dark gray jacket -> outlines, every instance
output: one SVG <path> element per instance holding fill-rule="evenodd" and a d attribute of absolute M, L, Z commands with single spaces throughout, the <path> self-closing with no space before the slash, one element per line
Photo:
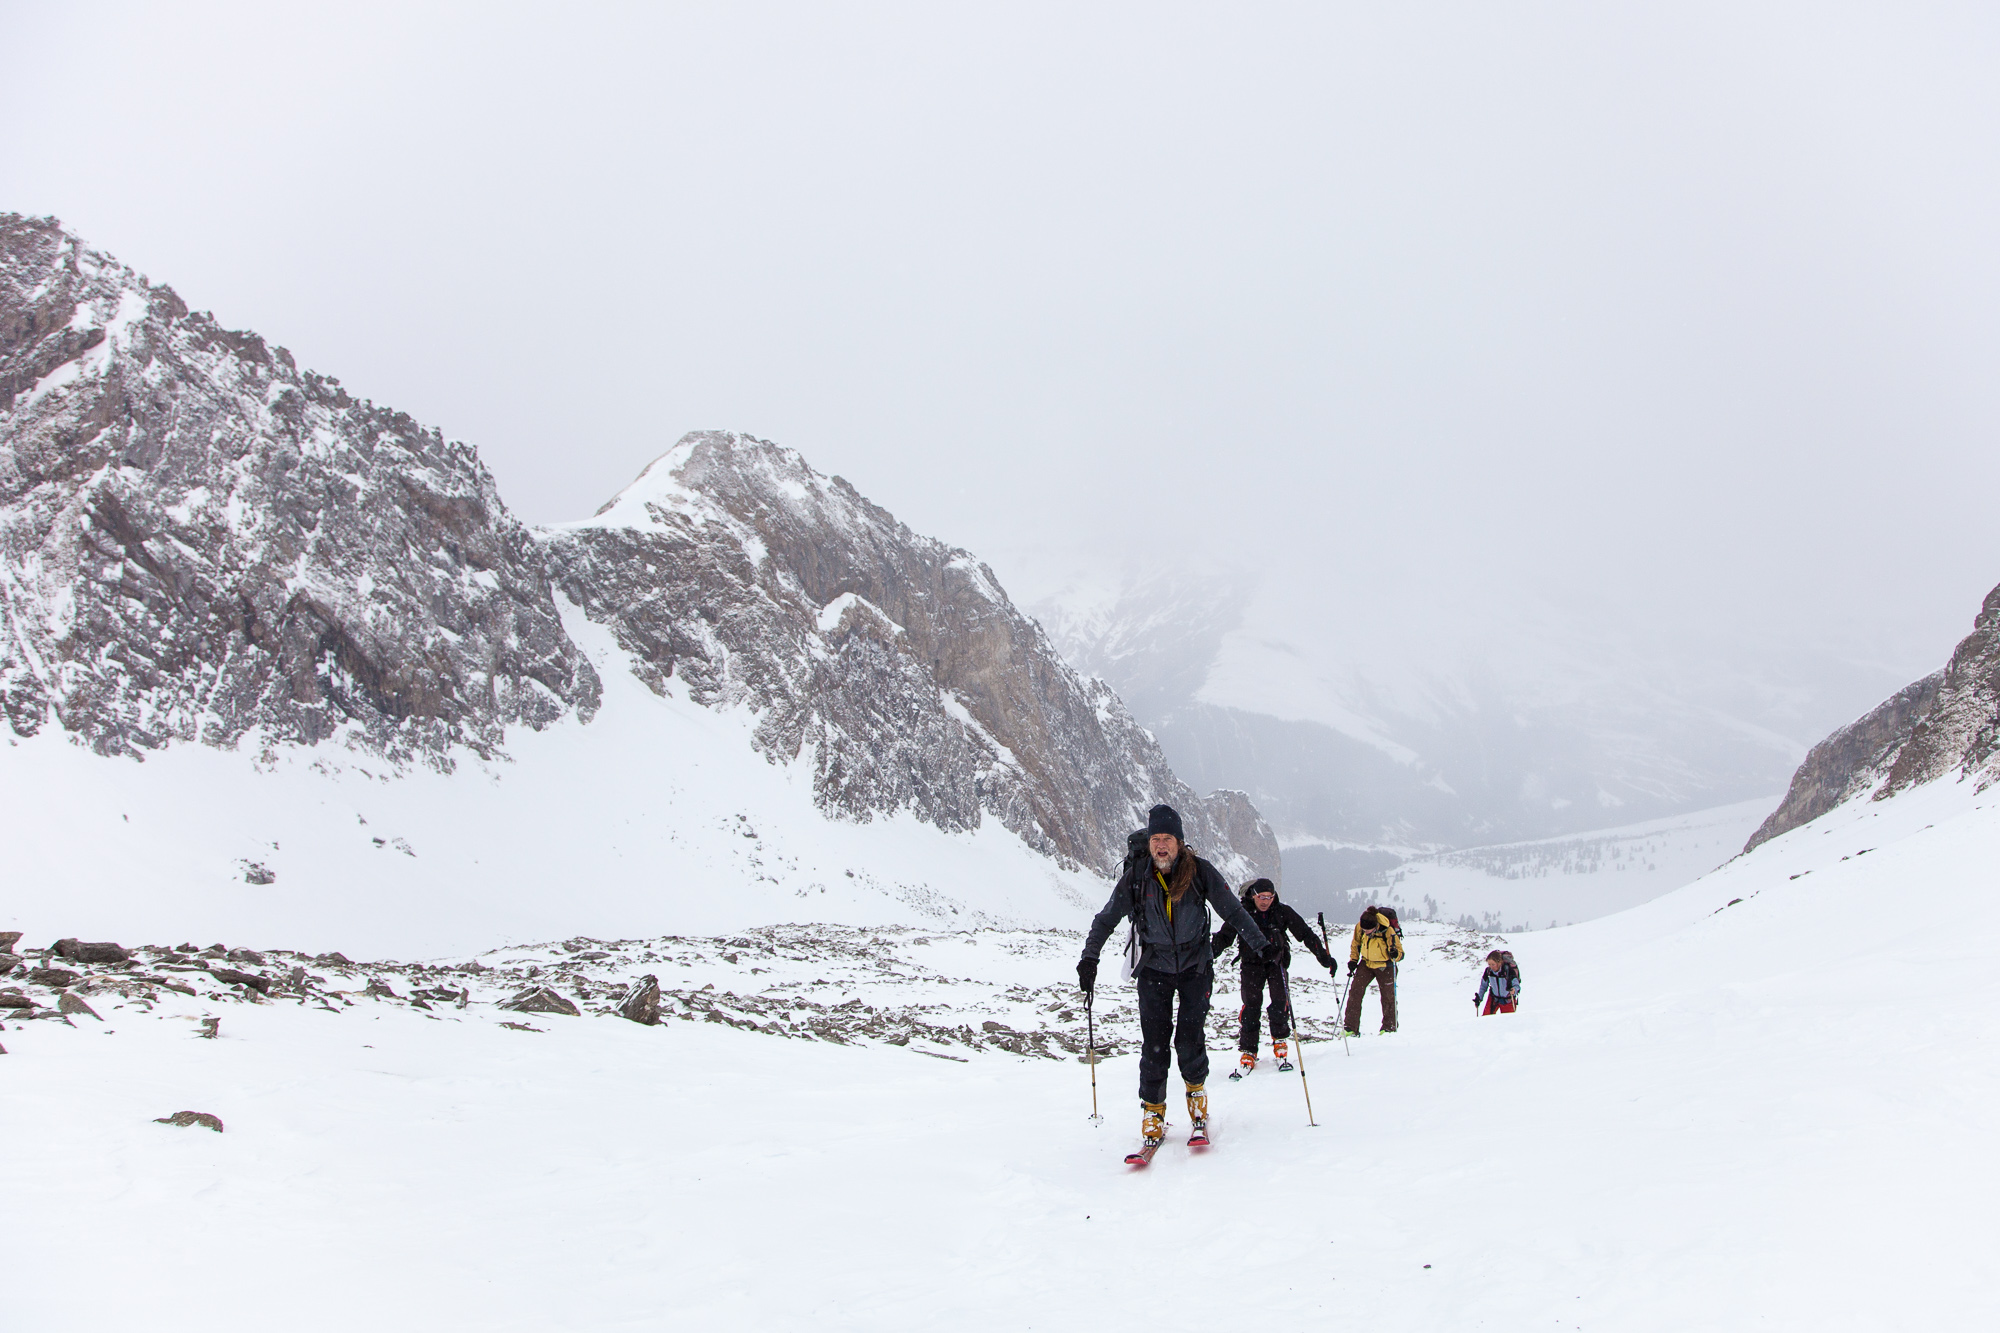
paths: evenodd
<path fill-rule="evenodd" d="M 1253 953 L 1263 949 L 1266 938 L 1219 873 L 1208 861 L 1196 857 L 1194 883 L 1175 908 L 1169 925 L 1166 894 L 1149 857 L 1130 874 L 1121 876 L 1108 901 L 1093 920 L 1083 951 L 1084 958 L 1097 959 L 1108 936 L 1120 920 L 1128 918 L 1135 875 L 1142 912 L 1140 969 L 1169 974 L 1211 968 L 1209 905 L 1213 905 Z"/>

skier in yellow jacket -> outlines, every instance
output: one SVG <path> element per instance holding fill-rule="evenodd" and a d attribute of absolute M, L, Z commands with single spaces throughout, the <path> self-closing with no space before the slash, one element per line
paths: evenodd
<path fill-rule="evenodd" d="M 1371 905 L 1361 915 L 1354 929 L 1350 949 L 1350 982 L 1343 1025 L 1348 1034 L 1358 1035 L 1361 1010 L 1369 982 L 1375 981 L 1379 988 L 1382 1010 L 1382 1032 L 1396 1032 L 1395 965 L 1405 957 L 1398 921 L 1393 914 Z"/>

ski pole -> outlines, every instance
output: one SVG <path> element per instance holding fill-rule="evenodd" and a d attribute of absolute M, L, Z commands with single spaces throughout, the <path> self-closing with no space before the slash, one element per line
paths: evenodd
<path fill-rule="evenodd" d="M 1094 1049 L 1094 1015 L 1093 1011 L 1094 989 L 1086 993 L 1087 1039 L 1087 1059 L 1090 1069 L 1093 1110 L 1090 1119 L 1094 1126 L 1101 1126 L 1102 1120 L 1098 1107 L 1097 1083 L 1095 1066 L 1097 1062 Z"/>
<path fill-rule="evenodd" d="M 1279 966 L 1281 984 L 1285 992 L 1287 1021 L 1297 1046 L 1302 1086 L 1308 1111 L 1309 1126 L 1317 1127 L 1311 1106 L 1309 1087 L 1306 1078 L 1306 1064 L 1303 1054 L 1304 1041 L 1296 1020 L 1287 970 L 1281 962 Z"/>
<path fill-rule="evenodd" d="M 1329 957 L 1333 957 L 1323 911 L 1316 914 L 1323 944 L 1326 949 Z M 1339 1027 L 1344 1053 L 1347 1057 L 1351 1057 L 1351 1048 L 1347 1040 L 1344 1012 Z M 1353 981 L 1350 973 L 1350 987 Z"/>

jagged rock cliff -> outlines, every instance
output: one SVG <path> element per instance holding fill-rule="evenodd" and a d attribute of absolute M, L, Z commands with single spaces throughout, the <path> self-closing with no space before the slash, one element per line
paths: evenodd
<path fill-rule="evenodd" d="M 1074 673 L 971 555 L 915 534 L 839 480 L 814 473 L 794 451 L 727 433 L 689 435 L 593 520 L 536 534 L 510 516 L 474 451 L 309 371 L 253 334 L 230 331 L 48 220 L 0 214 L 0 706 L 18 736 L 55 724 L 107 755 L 133 755 L 185 740 L 223 747 L 343 743 L 449 771 L 459 750 L 500 755 L 510 727 L 591 721 L 602 695 L 597 671 L 565 630 L 559 596 L 611 630 L 641 680 L 711 707 L 753 710 L 756 746 L 773 762 L 810 764 L 819 808 L 849 821 L 902 810 L 947 830 L 971 829 L 990 815 L 1044 853 L 1101 871 L 1115 863 L 1133 821 L 1156 799 L 1182 808 L 1192 840 L 1235 877 L 1277 871 L 1277 842 L 1240 793 L 1197 799 L 1106 684 Z"/>
<path fill-rule="evenodd" d="M 1794 776 L 1785 799 L 1747 843 L 1745 851 L 1808 822 L 1848 800 L 1871 793 L 1876 800 L 1952 773 L 1977 780 L 1982 787 L 2000 778 L 2000 666 L 2000 586 L 1985 597 L 1971 634 L 1960 642 L 1945 668 L 1908 686 L 1864 716 L 1816 744 Z"/>
<path fill-rule="evenodd" d="M 475 453 L 398 413 L 356 399 L 253 334 L 233 332 L 47 221 L 0 214 L 0 703 L 14 732 L 32 734 L 52 718 L 102 752 L 131 754 L 185 739 L 232 747 L 254 731 L 263 743 L 316 743 L 346 730 L 387 755 L 449 764 L 454 744 L 492 753 L 509 724 L 544 725 L 573 712 L 588 718 L 600 688 L 594 671 L 564 633 L 536 542 L 505 510 Z"/>
<path fill-rule="evenodd" d="M 1154 742 L 1106 685 L 1067 667 L 1036 623 L 1017 611 L 986 567 L 968 553 L 914 533 L 840 479 L 819 475 L 791 449 L 727 432 L 689 434 L 591 520 L 550 531 L 545 538 L 558 585 L 594 619 L 610 626 L 655 690 L 679 680 L 699 702 L 756 709 L 758 746 L 774 759 L 811 763 L 821 806 L 853 818 L 905 807 L 945 829 L 971 829 L 988 813 L 1041 850 L 1099 869 L 1117 862 L 1136 812 L 1161 799 L 1183 810 L 1194 845 L 1214 851 L 1237 875 L 1277 869 L 1276 840 L 1240 793 L 1218 793 L 1204 802 L 1175 778 Z"/>

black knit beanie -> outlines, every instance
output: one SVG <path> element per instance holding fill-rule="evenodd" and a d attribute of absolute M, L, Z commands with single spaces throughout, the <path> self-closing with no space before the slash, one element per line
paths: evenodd
<path fill-rule="evenodd" d="M 1168 805 L 1160 804 L 1153 807 L 1149 813 L 1147 832 L 1149 836 L 1165 833 L 1173 835 L 1177 841 L 1185 843 L 1182 820 L 1178 813 Z"/>

